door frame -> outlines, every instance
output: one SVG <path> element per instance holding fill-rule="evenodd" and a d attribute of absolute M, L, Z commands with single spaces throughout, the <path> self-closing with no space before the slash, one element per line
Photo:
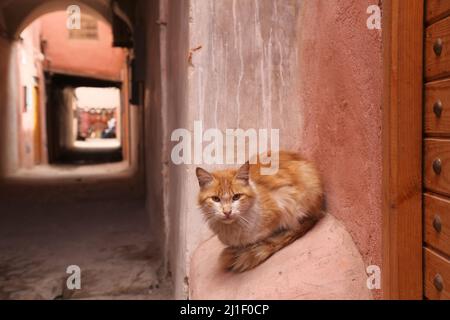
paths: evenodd
<path fill-rule="evenodd" d="M 33 102 L 34 110 L 33 108 L 34 116 L 34 138 L 33 136 L 34 142 L 34 165 L 42 163 L 42 151 L 41 153 L 42 145 L 42 139 L 41 130 L 42 132 L 41 123 L 41 95 L 39 85 L 37 80 L 36 83 L 33 87 Z"/>
<path fill-rule="evenodd" d="M 423 71 L 424 13 L 424 0 L 385 0 L 383 4 L 383 61 L 384 68 L 383 105 L 382 109 L 383 177 L 382 185 L 383 189 L 382 205 L 383 227 L 383 266 L 382 271 L 383 299 L 423 299 L 422 212 L 422 179 Z"/>

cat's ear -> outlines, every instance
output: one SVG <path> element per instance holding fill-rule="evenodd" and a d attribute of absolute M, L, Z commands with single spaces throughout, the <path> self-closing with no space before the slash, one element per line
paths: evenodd
<path fill-rule="evenodd" d="M 249 170 L 250 168 L 248 160 L 246 163 L 239 168 L 235 177 L 238 180 L 240 180 L 246 183 L 247 185 L 249 182 Z"/>
<path fill-rule="evenodd" d="M 202 188 L 204 187 L 213 181 L 213 176 L 207 171 L 199 167 L 196 168 L 196 173 L 200 187 Z"/>

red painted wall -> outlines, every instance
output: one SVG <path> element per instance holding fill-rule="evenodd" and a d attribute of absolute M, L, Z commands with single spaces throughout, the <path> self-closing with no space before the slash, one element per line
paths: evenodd
<path fill-rule="evenodd" d="M 328 211 L 340 219 L 352 236 L 360 251 L 367 265 L 375 264 L 381 266 L 382 217 L 381 213 L 382 149 L 381 135 L 382 77 L 382 47 L 381 30 L 368 30 L 366 22 L 369 16 L 366 12 L 369 5 L 377 4 L 377 1 L 362 0 L 334 0 L 332 1 L 305 1 L 302 9 L 299 58 L 302 77 L 300 93 L 306 107 L 301 111 L 304 117 L 304 127 L 300 133 L 303 152 L 312 157 L 319 166 L 325 180 Z"/>
<path fill-rule="evenodd" d="M 115 48 L 111 49 L 113 40 L 110 26 L 102 21 L 98 21 L 98 40 L 82 39 L 69 39 L 69 31 L 66 27 L 66 22 L 67 16 L 65 12 L 56 12 L 47 14 L 40 18 L 42 25 L 42 38 L 48 42 L 46 51 L 46 55 L 49 61 L 49 66 L 51 70 L 58 71 L 69 74 L 75 74 L 117 80 L 121 80 L 121 71 L 124 65 L 126 55 L 123 49 L 119 48 Z"/>

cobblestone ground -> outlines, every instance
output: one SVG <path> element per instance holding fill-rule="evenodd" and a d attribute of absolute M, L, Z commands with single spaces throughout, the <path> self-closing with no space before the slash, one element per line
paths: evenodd
<path fill-rule="evenodd" d="M 97 200 L 95 195 L 76 194 L 79 187 L 86 192 L 96 192 L 97 189 L 110 191 L 121 186 L 116 180 L 112 187 L 108 188 L 107 182 L 103 182 L 97 188 L 77 186 L 61 191 L 61 201 L 58 200 L 58 193 L 43 186 L 39 188 L 21 188 L 20 184 L 13 187 L 16 191 L 9 190 L 12 198 L 5 199 L 6 192 L 0 192 L 0 299 L 168 299 L 172 296 L 170 281 L 157 276 L 161 260 L 150 239 L 148 216 L 144 209 L 144 202 L 137 197 L 131 197 L 132 193 L 117 191 L 110 197 L 102 191 Z M 78 265 L 81 270 L 81 290 L 67 290 L 66 281 L 67 275 L 66 270 L 69 265 Z M 25 194 L 22 201 L 19 194 L 22 189 Z"/>

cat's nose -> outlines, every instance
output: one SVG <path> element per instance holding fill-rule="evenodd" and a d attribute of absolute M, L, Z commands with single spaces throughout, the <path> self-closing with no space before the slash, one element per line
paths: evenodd
<path fill-rule="evenodd" d="M 223 213 L 227 219 L 228 218 L 229 218 L 232 212 L 230 211 L 224 211 Z"/>

